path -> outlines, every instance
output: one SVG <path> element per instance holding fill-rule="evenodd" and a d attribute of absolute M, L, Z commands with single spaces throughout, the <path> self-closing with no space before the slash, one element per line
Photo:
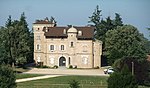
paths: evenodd
<path fill-rule="evenodd" d="M 33 68 L 27 72 L 24 72 L 24 74 L 48 74 L 44 76 L 33 77 L 31 78 L 17 79 L 16 82 L 22 82 L 35 80 L 49 78 L 61 76 L 68 75 L 80 75 L 85 76 L 83 75 L 88 76 L 110 76 L 105 74 L 104 75 L 103 69 L 45 69 Z"/>
<path fill-rule="evenodd" d="M 21 82 L 30 81 L 34 80 L 43 79 L 55 77 L 62 76 L 60 75 L 44 75 L 46 76 L 41 76 L 29 78 L 19 79 L 16 80 L 16 83 Z"/>

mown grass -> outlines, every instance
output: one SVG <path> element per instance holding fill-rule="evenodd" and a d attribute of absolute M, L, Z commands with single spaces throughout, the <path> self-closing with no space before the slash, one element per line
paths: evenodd
<path fill-rule="evenodd" d="M 109 77 L 99 76 L 59 76 L 61 77 L 57 77 L 45 79 L 38 80 L 25 82 L 19 83 L 17 83 L 17 88 L 69 88 L 69 84 L 68 83 L 72 80 L 77 80 L 80 84 L 81 88 L 107 88 L 107 78 Z"/>
<path fill-rule="evenodd" d="M 44 76 L 43 75 L 37 74 L 18 74 L 17 72 L 16 77 L 16 79 L 19 79 L 28 78 L 40 76 Z"/>

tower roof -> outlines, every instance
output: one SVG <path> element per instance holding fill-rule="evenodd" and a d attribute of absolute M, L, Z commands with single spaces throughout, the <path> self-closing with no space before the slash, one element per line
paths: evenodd
<path fill-rule="evenodd" d="M 77 29 L 72 26 L 73 27 L 69 28 L 67 32 L 70 33 L 77 33 Z"/>

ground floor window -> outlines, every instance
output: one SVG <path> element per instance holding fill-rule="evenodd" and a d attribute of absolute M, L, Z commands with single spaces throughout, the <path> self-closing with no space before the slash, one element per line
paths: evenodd
<path fill-rule="evenodd" d="M 83 64 L 87 64 L 88 62 L 88 58 L 84 57 L 83 59 L 82 57 L 82 62 Z"/>
<path fill-rule="evenodd" d="M 54 58 L 50 58 L 50 64 L 54 64 Z"/>
<path fill-rule="evenodd" d="M 70 66 L 70 56 L 69 59 L 68 63 Z"/>

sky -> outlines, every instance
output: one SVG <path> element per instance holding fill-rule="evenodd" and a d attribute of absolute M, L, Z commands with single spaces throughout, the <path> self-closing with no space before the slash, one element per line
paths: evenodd
<path fill-rule="evenodd" d="M 30 29 L 32 28 L 32 23 L 33 23 L 38 19 L 45 19 L 43 18 L 48 17 L 50 18 L 52 16 L 56 19 L 58 26 L 67 26 L 68 24 L 76 26 L 84 26 L 88 24 L 89 18 L 91 16 L 95 9 L 98 4 L 99 6 L 102 11 L 102 18 L 104 19 L 109 16 L 113 19 L 114 19 L 115 13 L 119 13 L 121 15 L 123 23 L 126 24 L 130 24 L 138 28 L 139 32 L 144 34 L 144 36 L 150 40 L 149 33 L 149 32 L 146 27 L 150 27 L 150 0 L 0 0 L 0 26 L 4 26 L 9 15 L 11 15 L 13 20 L 18 20 L 23 12 L 25 12 L 26 19 Z"/>

